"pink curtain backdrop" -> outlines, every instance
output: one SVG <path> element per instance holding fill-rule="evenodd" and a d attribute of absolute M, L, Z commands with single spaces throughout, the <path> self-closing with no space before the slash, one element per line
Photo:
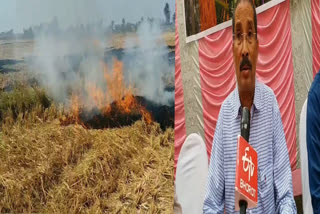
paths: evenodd
<path fill-rule="evenodd" d="M 176 15 L 175 26 L 175 125 L 174 129 L 175 135 L 174 150 L 175 148 L 174 157 L 174 168 L 176 171 L 176 167 L 178 158 L 182 145 L 184 142 L 186 138 L 185 116 L 184 105 L 184 100 L 183 89 L 181 73 L 180 51 L 179 42 L 178 28 L 177 21 L 177 17 Z"/>
<path fill-rule="evenodd" d="M 296 147 L 296 133 L 294 87 L 294 82 L 292 56 L 291 25 L 290 20 L 290 2 L 289 0 L 277 5 L 258 15 L 258 26 L 259 54 L 256 74 L 258 79 L 272 88 L 276 96 L 279 105 L 287 143 L 292 171 L 296 169 L 297 156 Z M 203 116 L 204 122 L 205 140 L 209 157 L 210 155 L 215 128 L 220 107 L 222 103 L 228 95 L 235 87 L 235 74 L 233 61 L 232 44 L 232 28 L 230 27 L 199 40 L 199 58 L 200 76 L 202 92 Z"/>
<path fill-rule="evenodd" d="M 320 67 L 320 4 L 319 0 L 311 0 L 311 9 L 312 19 L 311 17 L 312 25 L 312 45 L 313 65 L 313 77 L 315 77 L 316 73 L 319 71 Z"/>

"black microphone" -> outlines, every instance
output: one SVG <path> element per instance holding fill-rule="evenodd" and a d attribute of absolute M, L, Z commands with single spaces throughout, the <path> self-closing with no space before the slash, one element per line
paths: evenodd
<path fill-rule="evenodd" d="M 248 143 L 249 141 L 250 124 L 250 112 L 248 108 L 247 107 L 243 107 L 242 109 L 241 126 L 241 135 Z"/>
<path fill-rule="evenodd" d="M 250 112 L 248 108 L 247 107 L 243 107 L 242 109 L 241 124 L 241 136 L 248 142 L 249 142 L 250 124 Z M 247 205 L 248 205 L 247 201 L 243 200 L 240 200 L 239 203 L 240 210 L 240 214 L 246 214 Z"/>

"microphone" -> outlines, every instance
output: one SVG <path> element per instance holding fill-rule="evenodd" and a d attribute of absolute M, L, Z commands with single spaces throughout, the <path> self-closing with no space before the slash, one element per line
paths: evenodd
<path fill-rule="evenodd" d="M 248 142 L 249 142 L 250 124 L 250 112 L 248 108 L 247 107 L 243 107 L 242 109 L 241 126 L 241 136 Z M 245 200 L 240 200 L 239 202 L 240 210 L 240 214 L 244 214 L 246 213 L 247 205 L 247 201 Z"/>
<path fill-rule="evenodd" d="M 241 126 L 241 135 L 248 143 L 249 141 L 250 124 L 250 112 L 248 108 L 247 107 L 243 107 L 242 109 Z"/>
<path fill-rule="evenodd" d="M 244 107 L 242 108 L 241 127 L 241 135 L 238 136 L 237 157 L 236 169 L 235 192 L 235 210 L 238 211 L 240 210 L 240 214 L 245 213 L 247 208 L 254 208 L 257 204 L 257 194 L 258 186 L 257 171 L 258 167 L 257 156 L 257 152 L 252 148 L 248 142 L 249 141 L 250 125 L 250 112 L 248 108 Z"/>

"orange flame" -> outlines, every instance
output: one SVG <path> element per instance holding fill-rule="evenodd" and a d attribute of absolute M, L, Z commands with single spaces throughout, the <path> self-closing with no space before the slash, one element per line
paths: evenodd
<path fill-rule="evenodd" d="M 123 99 L 117 102 L 117 104 L 118 108 L 119 108 L 126 113 L 130 113 L 132 107 L 133 108 L 137 106 L 137 105 L 136 101 L 133 95 L 131 94 L 127 94 Z"/>
<path fill-rule="evenodd" d="M 129 86 L 129 87 L 126 86 L 123 74 L 123 66 L 122 62 L 114 58 L 113 61 L 113 66 L 110 72 L 106 63 L 102 62 L 101 63 L 103 70 L 104 78 L 106 83 L 106 87 L 105 91 L 97 86 L 94 82 L 88 82 L 86 88 L 89 99 L 94 103 L 84 104 L 82 103 L 79 95 L 73 94 L 71 98 L 71 111 L 75 118 L 76 122 L 80 122 L 79 115 L 81 106 L 89 107 L 97 107 L 104 115 L 108 115 L 112 109 L 111 103 L 114 102 L 118 112 L 125 114 L 129 114 L 133 111 L 140 112 L 143 118 L 149 125 L 152 121 L 152 117 L 150 113 L 142 106 L 138 104 L 136 99 L 133 94 L 133 88 Z"/>
<path fill-rule="evenodd" d="M 142 117 L 147 124 L 151 124 L 152 120 L 152 117 L 149 111 L 148 111 L 143 107 L 142 106 L 140 111 L 142 115 Z"/>
<path fill-rule="evenodd" d="M 79 121 L 80 107 L 80 100 L 78 95 L 74 94 L 72 94 L 71 99 L 71 109 L 72 115 L 73 115 L 75 120 L 78 124 Z"/>
<path fill-rule="evenodd" d="M 107 85 L 108 90 L 111 96 L 112 100 L 118 101 L 122 99 L 125 95 L 131 93 L 130 89 L 126 88 L 123 77 L 123 66 L 122 62 L 114 58 L 113 61 L 113 70 L 112 72 L 108 72 L 108 68 L 106 64 L 103 62 L 102 63 L 104 71 L 104 75 Z"/>

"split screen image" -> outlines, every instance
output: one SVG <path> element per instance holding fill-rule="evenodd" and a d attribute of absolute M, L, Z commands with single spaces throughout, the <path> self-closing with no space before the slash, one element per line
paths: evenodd
<path fill-rule="evenodd" d="M 175 213 L 179 214 L 208 213 L 319 213 L 319 194 L 320 90 L 320 4 L 318 0 L 158 0 L 154 1 L 102 0 L 1 0 L 0 5 L 0 213 Z"/>

